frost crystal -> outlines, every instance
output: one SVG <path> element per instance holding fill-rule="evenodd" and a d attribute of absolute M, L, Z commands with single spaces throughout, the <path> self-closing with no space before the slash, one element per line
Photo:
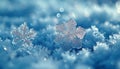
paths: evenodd
<path fill-rule="evenodd" d="M 81 27 L 79 26 L 77 29 L 76 26 L 77 25 L 76 22 L 72 19 L 70 20 L 66 23 L 59 25 L 56 26 L 56 30 L 60 33 L 63 33 L 61 34 L 66 35 L 73 38 L 77 37 L 78 38 L 83 39 L 83 38 L 85 34 L 85 30 Z"/>
<path fill-rule="evenodd" d="M 75 21 L 72 19 L 70 19 L 67 23 L 61 24 L 56 26 L 57 36 L 55 40 L 55 41 L 60 43 L 61 42 L 63 47 L 65 48 L 63 49 L 67 49 L 66 50 L 71 48 L 71 46 L 75 48 L 78 47 L 82 46 L 81 45 L 81 41 L 83 38 L 85 34 L 85 29 L 81 28 L 83 27 L 77 27 L 76 29 L 76 25 L 77 25 Z"/>
<path fill-rule="evenodd" d="M 38 45 L 39 46 L 34 46 L 34 48 L 32 50 L 33 57 L 34 55 L 37 59 L 42 60 L 47 60 L 48 56 L 49 58 L 50 51 L 51 50 L 49 50 L 45 47 L 40 46 Z"/>
<path fill-rule="evenodd" d="M 11 33 L 13 38 L 13 42 L 11 43 L 16 44 L 22 44 L 22 46 L 31 46 L 32 44 L 31 40 L 33 40 L 36 35 L 36 33 L 33 29 L 29 29 L 27 25 L 26 24 L 25 22 L 24 24 L 20 25 L 20 27 L 13 29 Z"/>

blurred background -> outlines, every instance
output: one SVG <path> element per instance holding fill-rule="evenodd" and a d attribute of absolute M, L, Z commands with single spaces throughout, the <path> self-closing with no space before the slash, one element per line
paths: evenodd
<path fill-rule="evenodd" d="M 69 20 L 71 18 L 75 19 L 77 21 L 78 25 L 81 25 L 85 27 L 86 28 L 90 27 L 90 25 L 93 25 L 97 23 L 104 23 L 106 21 L 114 21 L 112 22 L 116 21 L 116 22 L 120 21 L 119 19 L 120 15 L 120 4 L 118 0 L 85 0 L 48 0 L 29 0 L 0 0 L 0 23 L 3 24 L 7 24 L 8 28 L 11 24 L 19 25 L 18 24 L 25 22 L 32 24 L 31 26 L 34 26 L 39 23 L 47 24 L 54 24 L 63 22 Z"/>

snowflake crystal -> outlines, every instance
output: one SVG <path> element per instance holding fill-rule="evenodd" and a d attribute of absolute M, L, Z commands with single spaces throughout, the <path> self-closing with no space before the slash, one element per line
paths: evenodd
<path fill-rule="evenodd" d="M 79 37 L 77 38 L 83 39 L 83 38 L 85 34 L 85 30 L 81 27 L 76 28 L 76 24 L 77 25 L 75 21 L 72 19 L 70 19 L 67 23 L 61 24 L 56 26 L 56 28 L 57 32 L 62 33 L 64 35 L 66 35 L 74 38 L 75 37 Z"/>
<path fill-rule="evenodd" d="M 66 23 L 62 24 L 56 26 L 56 29 L 57 35 L 55 39 L 55 42 L 57 42 L 61 44 L 64 48 L 65 49 L 67 50 L 71 48 L 71 47 L 74 48 L 82 46 L 81 45 L 81 41 L 83 38 L 85 34 L 85 29 L 84 29 L 81 27 L 80 26 L 76 28 L 77 22 L 76 24 L 75 20 L 71 19 Z"/>
<path fill-rule="evenodd" d="M 33 40 L 36 35 L 36 33 L 33 29 L 29 29 L 27 25 L 26 24 L 25 22 L 24 24 L 20 25 L 20 27 L 13 29 L 11 33 L 13 38 L 13 42 L 11 43 L 16 44 L 22 44 L 22 46 L 31 46 L 32 44 L 31 40 Z"/>

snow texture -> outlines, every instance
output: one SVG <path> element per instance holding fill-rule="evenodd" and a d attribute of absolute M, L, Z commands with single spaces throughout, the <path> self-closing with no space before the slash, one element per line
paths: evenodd
<path fill-rule="evenodd" d="M 120 0 L 0 0 L 0 69 L 120 69 L 120 15 Z"/>

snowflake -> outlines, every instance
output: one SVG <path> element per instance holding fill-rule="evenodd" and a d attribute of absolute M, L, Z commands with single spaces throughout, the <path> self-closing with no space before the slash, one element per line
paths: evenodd
<path fill-rule="evenodd" d="M 17 45 L 18 43 L 18 45 L 21 44 L 23 45 L 21 46 L 31 46 L 32 44 L 31 40 L 33 40 L 36 35 L 36 33 L 33 29 L 29 29 L 27 25 L 26 24 L 26 23 L 23 24 L 19 26 L 21 27 L 15 28 L 11 31 L 11 32 L 13 39 L 12 43 Z"/>
<path fill-rule="evenodd" d="M 81 27 L 80 26 L 76 28 L 76 24 L 77 25 L 75 21 L 72 19 L 70 19 L 67 23 L 61 24 L 56 26 L 57 38 L 56 36 L 55 42 L 57 42 L 63 46 L 65 50 L 66 49 L 67 50 L 71 48 L 71 46 L 74 48 L 82 46 L 81 45 L 81 41 L 83 38 L 85 34 L 85 29 L 84 29 Z"/>
<path fill-rule="evenodd" d="M 76 24 L 77 26 L 76 22 L 72 19 L 70 19 L 67 23 L 61 24 L 56 26 L 56 28 L 57 32 L 58 32 L 64 35 L 64 36 L 68 36 L 72 38 L 79 37 L 77 38 L 83 39 L 83 38 L 85 34 L 85 31 L 82 27 L 78 26 L 80 27 L 76 28 Z"/>

